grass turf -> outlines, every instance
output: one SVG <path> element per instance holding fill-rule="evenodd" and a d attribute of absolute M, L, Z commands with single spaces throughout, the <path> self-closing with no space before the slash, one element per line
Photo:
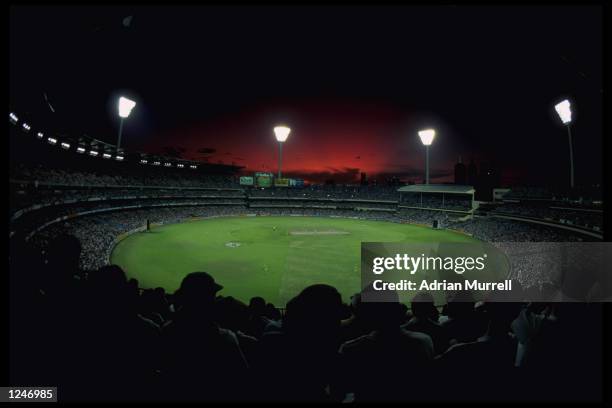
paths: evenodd
<path fill-rule="evenodd" d="M 232 217 L 214 218 L 155 227 L 152 231 L 133 234 L 119 243 L 111 254 L 111 262 L 124 268 L 129 278 L 137 278 L 142 288 L 164 287 L 169 292 L 176 290 L 185 275 L 194 271 L 208 271 L 224 288 L 219 294 L 235 297 L 247 303 L 252 296 L 260 296 L 280 307 L 307 286 L 316 283 L 327 283 L 337 288 L 345 301 L 360 289 L 360 242 L 473 242 L 476 240 L 460 233 L 406 224 L 325 217 L 259 217 Z M 227 243 L 239 243 L 233 246 Z"/>

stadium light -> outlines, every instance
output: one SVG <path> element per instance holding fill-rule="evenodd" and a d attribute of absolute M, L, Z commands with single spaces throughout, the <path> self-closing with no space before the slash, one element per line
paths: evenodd
<path fill-rule="evenodd" d="M 9 115 L 10 121 L 14 124 L 16 124 L 18 122 L 18 118 L 12 111 Z"/>
<path fill-rule="evenodd" d="M 49 144 L 54 145 L 57 143 L 57 139 L 50 137 L 47 139 Z"/>
<path fill-rule="evenodd" d="M 94 150 L 90 150 L 89 154 L 94 157 L 98 156 L 98 152 Z"/>
<path fill-rule="evenodd" d="M 119 112 L 119 116 L 123 118 L 127 118 L 136 104 L 135 102 L 129 99 L 124 97 L 120 97 L 119 99 L 118 108 Z"/>
<path fill-rule="evenodd" d="M 279 144 L 279 155 L 278 176 L 279 180 L 282 176 L 282 145 L 287 139 L 291 131 L 290 127 L 282 126 L 275 126 L 274 129 L 275 136 Z"/>
<path fill-rule="evenodd" d="M 120 123 L 118 135 L 117 148 L 118 149 L 120 148 L 122 133 L 123 123 L 124 119 L 128 117 L 136 104 L 135 102 L 129 99 L 124 97 L 120 97 L 118 104 L 118 110 L 120 118 Z"/>
<path fill-rule="evenodd" d="M 70 148 L 70 144 L 65 142 L 62 142 L 61 145 L 61 147 L 65 149 L 69 149 Z"/>
<path fill-rule="evenodd" d="M 149 162 L 145 159 L 141 159 L 140 162 L 142 164 L 146 164 Z"/>
<path fill-rule="evenodd" d="M 23 123 L 22 126 L 23 128 L 26 132 L 30 130 L 31 128 L 29 124 L 25 123 Z"/>
<path fill-rule="evenodd" d="M 567 99 L 555 105 L 555 109 L 560 117 L 563 123 L 563 124 L 567 124 L 571 122 L 571 105 L 570 103 Z"/>
<path fill-rule="evenodd" d="M 86 149 L 82 147 L 77 147 L 77 153 L 85 153 Z"/>
<path fill-rule="evenodd" d="M 37 138 L 40 139 L 41 139 L 45 136 L 44 135 L 42 132 L 38 132 L 37 134 Z"/>
<path fill-rule="evenodd" d="M 115 159 L 118 161 L 120 161 L 124 160 L 124 156 L 120 155 L 116 155 Z"/>
<path fill-rule="evenodd" d="M 570 186 L 573 190 L 574 186 L 574 174 L 573 151 L 571 129 L 570 125 L 572 120 L 571 103 L 566 99 L 555 105 L 555 109 L 563 123 L 567 127 L 568 133 L 569 144 L 570 164 Z"/>
<path fill-rule="evenodd" d="M 112 156 L 111 155 L 107 153 L 103 153 L 103 158 L 108 159 L 110 159 Z"/>
<path fill-rule="evenodd" d="M 178 165 L 177 163 L 177 167 L 180 168 L 184 168 L 184 165 L 179 163 Z"/>
<path fill-rule="evenodd" d="M 435 130 L 431 129 L 427 129 L 417 132 L 420 138 L 422 143 L 426 148 L 426 175 L 425 180 L 426 180 L 425 184 L 429 185 L 429 147 L 432 143 L 435 137 Z"/>
<path fill-rule="evenodd" d="M 195 165 L 190 165 L 190 168 L 193 169 L 197 169 L 197 166 Z"/>

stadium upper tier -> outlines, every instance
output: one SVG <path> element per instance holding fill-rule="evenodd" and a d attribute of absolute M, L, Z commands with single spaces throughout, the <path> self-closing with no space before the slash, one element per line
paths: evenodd
<path fill-rule="evenodd" d="M 433 210 L 439 223 L 444 223 L 453 217 L 469 214 L 471 209 L 471 196 L 458 194 L 441 196 L 435 192 L 428 194 L 400 194 L 395 186 L 327 185 L 314 185 L 298 188 L 266 188 L 242 187 L 235 176 L 212 175 L 169 169 L 148 168 L 146 173 L 132 174 L 129 167 L 115 165 L 94 170 L 74 170 L 69 168 L 18 165 L 11 167 L 10 182 L 10 209 L 11 231 L 31 231 L 57 218 L 77 215 L 83 212 L 120 210 L 125 208 L 211 206 L 239 206 L 249 210 L 284 209 L 298 212 L 312 210 L 375 212 L 388 212 L 401 218 L 410 210 L 416 210 L 408 220 L 431 225 L 434 219 L 427 215 L 419 217 L 414 214 L 430 214 L 426 209 L 459 211 L 449 215 Z M 487 214 L 536 219 L 601 232 L 602 226 L 602 211 L 548 200 L 541 200 L 536 202 L 502 203 L 490 209 Z"/>

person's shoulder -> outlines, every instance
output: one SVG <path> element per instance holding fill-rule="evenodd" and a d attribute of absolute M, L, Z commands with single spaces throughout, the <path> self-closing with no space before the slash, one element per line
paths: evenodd
<path fill-rule="evenodd" d="M 250 342 L 251 343 L 255 343 L 259 341 L 256 337 L 246 334 L 239 330 L 235 332 L 235 334 L 240 341 Z"/>
<path fill-rule="evenodd" d="M 433 342 L 431 336 L 425 333 L 417 332 L 404 329 L 401 329 L 403 338 L 408 342 L 410 342 L 421 348 L 430 352 L 430 354 L 433 354 L 434 347 Z"/>
<path fill-rule="evenodd" d="M 445 359 L 457 358 L 464 355 L 469 354 L 476 351 L 484 346 L 486 346 L 485 342 L 474 341 L 474 342 L 457 343 L 450 346 L 445 352 L 441 354 L 440 358 Z"/>
<path fill-rule="evenodd" d="M 340 353 L 350 353 L 365 347 L 370 344 L 374 341 L 373 333 L 369 333 L 347 341 L 342 344 L 339 349 Z"/>
<path fill-rule="evenodd" d="M 401 330 L 402 335 L 406 338 L 414 339 L 415 340 L 428 342 L 431 341 L 431 337 L 428 334 L 417 331 L 414 331 L 404 327 L 402 327 Z"/>
<path fill-rule="evenodd" d="M 286 336 L 285 333 L 280 330 L 273 330 L 271 331 L 265 331 L 260 338 L 260 341 L 264 343 L 272 343 L 279 342 L 284 340 Z"/>

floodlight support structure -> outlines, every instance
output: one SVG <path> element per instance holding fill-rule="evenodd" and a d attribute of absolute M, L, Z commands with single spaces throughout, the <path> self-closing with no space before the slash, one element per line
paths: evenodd
<path fill-rule="evenodd" d="M 425 176 L 426 174 L 425 180 L 425 184 L 428 185 L 430 180 L 429 177 L 429 145 L 426 145 L 426 171 Z"/>
<path fill-rule="evenodd" d="M 117 144 L 116 149 L 119 149 L 121 144 L 122 134 L 123 125 L 124 119 L 125 118 L 121 117 L 119 127 Z"/>
<path fill-rule="evenodd" d="M 574 187 L 574 169 L 573 152 L 573 148 L 571 130 L 571 126 L 569 122 L 567 125 L 569 145 L 570 165 L 570 186 L 572 190 Z"/>
<path fill-rule="evenodd" d="M 278 179 L 282 178 L 282 148 L 283 142 L 280 141 L 278 142 L 279 146 L 279 155 L 278 172 Z"/>

